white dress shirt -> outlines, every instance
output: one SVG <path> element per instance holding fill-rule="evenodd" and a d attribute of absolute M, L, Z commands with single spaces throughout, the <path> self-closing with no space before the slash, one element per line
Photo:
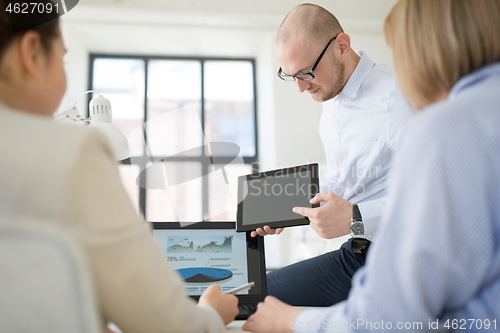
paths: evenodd
<path fill-rule="evenodd" d="M 445 101 L 436 103 L 411 119 L 401 141 L 390 176 L 388 210 L 383 219 L 378 236 L 369 252 L 366 265 L 355 274 L 349 300 L 324 310 L 304 310 L 294 323 L 297 332 L 314 332 L 351 330 L 380 332 L 385 331 L 425 331 L 436 332 L 445 330 L 495 332 L 500 329 L 500 64 L 496 63 L 463 77 L 454 87 Z"/>
<path fill-rule="evenodd" d="M 358 52 L 361 58 L 357 66 L 339 95 L 323 103 L 323 110 L 319 130 L 324 146 L 327 159 L 327 182 L 321 186 L 321 192 L 335 192 L 352 203 L 358 203 L 365 227 L 365 238 L 372 240 L 378 226 L 381 214 L 386 205 L 386 182 L 391 160 L 395 150 L 400 132 L 411 112 L 400 92 L 391 68 L 382 64 L 374 64 L 366 54 Z"/>

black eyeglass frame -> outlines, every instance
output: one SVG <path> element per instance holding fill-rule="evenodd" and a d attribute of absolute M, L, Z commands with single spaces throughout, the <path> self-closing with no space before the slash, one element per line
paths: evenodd
<path fill-rule="evenodd" d="M 310 71 L 294 74 L 283 74 L 281 66 L 277 72 L 277 76 L 281 79 L 288 82 L 293 82 L 290 80 L 288 80 L 284 78 L 292 77 L 294 82 L 297 79 L 305 81 L 307 81 L 311 80 L 315 78 L 315 75 L 313 73 L 318 65 L 323 56 L 331 43 L 333 41 L 339 36 L 337 35 L 330 40 L 322 52 L 317 60 L 312 67 Z M 305 79 L 298 77 L 302 75 L 310 75 L 311 77 L 312 78 L 307 78 Z"/>

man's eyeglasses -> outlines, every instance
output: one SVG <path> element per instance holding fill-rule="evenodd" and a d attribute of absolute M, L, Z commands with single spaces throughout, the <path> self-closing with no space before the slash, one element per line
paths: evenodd
<path fill-rule="evenodd" d="M 284 74 L 282 71 L 281 66 L 279 69 L 277 74 L 282 80 L 290 82 L 295 80 L 298 79 L 305 81 L 311 80 L 315 78 L 315 76 L 313 73 L 332 41 L 336 39 L 338 35 L 337 35 L 330 40 L 311 69 L 309 72 L 306 72 L 294 74 Z"/>

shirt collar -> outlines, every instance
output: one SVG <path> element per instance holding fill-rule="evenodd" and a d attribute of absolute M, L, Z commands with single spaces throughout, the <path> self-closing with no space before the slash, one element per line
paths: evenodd
<path fill-rule="evenodd" d="M 357 53 L 361 58 L 358 64 L 351 75 L 341 92 L 343 94 L 352 98 L 356 96 L 359 89 L 366 77 L 370 72 L 375 64 L 365 53 L 361 51 L 357 51 Z"/>
<path fill-rule="evenodd" d="M 467 75 L 461 78 L 455 85 L 451 90 L 449 94 L 449 99 L 453 99 L 457 97 L 462 91 L 487 79 L 494 76 L 500 76 L 500 62 L 498 62 L 493 64 L 486 66 Z"/>

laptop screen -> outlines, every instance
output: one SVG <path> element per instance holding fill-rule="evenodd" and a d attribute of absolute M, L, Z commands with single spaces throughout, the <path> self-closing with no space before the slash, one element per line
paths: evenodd
<path fill-rule="evenodd" d="M 248 233 L 236 233 L 234 222 L 202 222 L 185 226 L 175 222 L 153 222 L 153 234 L 159 243 L 171 267 L 178 272 L 185 283 L 186 294 L 198 298 L 209 285 L 216 283 L 220 285 L 223 292 L 253 281 L 256 285 L 249 290 L 240 291 L 236 295 L 263 295 L 262 299 L 267 292 L 265 285 L 265 269 L 263 251 L 263 241 L 260 237 L 256 238 L 251 238 Z"/>

